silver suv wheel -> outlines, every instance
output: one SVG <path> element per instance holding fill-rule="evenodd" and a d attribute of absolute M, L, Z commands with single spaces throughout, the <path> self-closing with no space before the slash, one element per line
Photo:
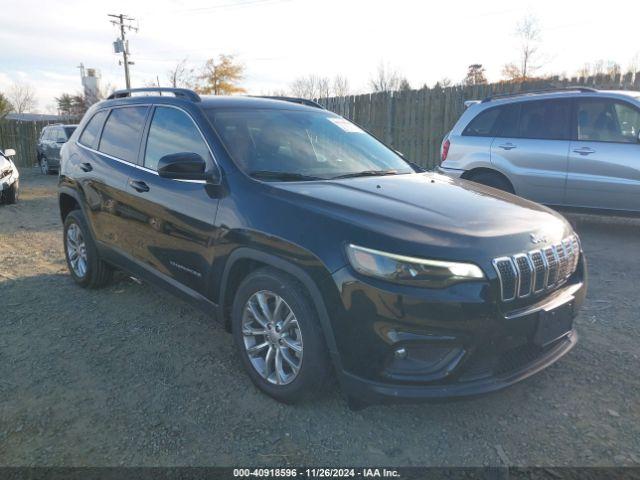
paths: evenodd
<path fill-rule="evenodd" d="M 44 174 L 48 174 L 48 162 L 46 158 L 47 157 L 42 157 L 40 161 L 41 172 Z"/>
<path fill-rule="evenodd" d="M 272 384 L 279 385 L 285 385 L 291 383 L 297 376 L 301 368 L 303 356 L 303 343 L 302 334 L 294 312 L 281 296 L 267 290 L 255 292 L 245 303 L 242 319 L 242 332 L 245 350 L 251 364 L 258 374 Z"/>

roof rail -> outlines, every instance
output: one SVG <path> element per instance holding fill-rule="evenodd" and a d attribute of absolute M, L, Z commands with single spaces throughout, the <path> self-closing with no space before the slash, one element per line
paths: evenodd
<path fill-rule="evenodd" d="M 278 96 L 254 96 L 254 98 L 261 98 L 277 100 L 300 104 L 316 108 L 324 109 L 324 107 L 319 103 L 309 99 L 296 97 Z"/>
<path fill-rule="evenodd" d="M 507 98 L 509 97 L 540 94 L 567 91 L 575 91 L 583 93 L 598 92 L 598 90 L 591 87 L 575 86 L 573 87 L 563 87 L 543 89 L 508 93 L 492 95 L 487 97 L 482 100 L 482 103 L 489 102 L 495 99 Z"/>
<path fill-rule="evenodd" d="M 135 88 L 119 90 L 115 91 L 107 97 L 107 100 L 111 100 L 121 98 L 131 97 L 133 93 L 139 93 L 158 92 L 161 96 L 163 92 L 173 93 L 175 97 L 180 98 L 194 102 L 200 102 L 201 100 L 200 96 L 193 90 L 182 88 L 160 87 L 149 87 L 145 88 Z"/>

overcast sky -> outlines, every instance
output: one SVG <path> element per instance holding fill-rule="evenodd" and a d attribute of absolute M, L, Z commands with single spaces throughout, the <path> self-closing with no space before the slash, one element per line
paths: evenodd
<path fill-rule="evenodd" d="M 286 88 L 296 77 L 313 73 L 325 76 L 345 75 L 355 91 L 366 91 L 369 78 L 382 60 L 405 75 L 413 86 L 430 85 L 445 76 L 457 82 L 463 78 L 469 63 L 484 63 L 489 80 L 499 80 L 503 64 L 517 59 L 516 23 L 527 13 L 538 17 L 542 31 L 542 51 L 547 61 L 543 71 L 572 74 L 585 63 L 603 59 L 617 61 L 624 69 L 640 50 L 637 31 L 640 3 L 636 0 L 615 2 L 610 9 L 602 3 L 554 0 L 518 1 L 479 0 L 434 2 L 401 0 L 113 0 L 96 2 L 88 0 L 2 0 L 2 23 L 0 27 L 0 92 L 13 81 L 29 82 L 38 94 L 38 111 L 55 110 L 54 96 L 81 91 L 78 63 L 100 70 L 103 84 L 124 87 L 124 75 L 111 46 L 118 32 L 109 22 L 108 13 L 124 13 L 136 18 L 140 31 L 130 34 L 133 86 L 141 86 L 159 76 L 161 84 L 166 84 L 167 71 L 185 56 L 194 66 L 222 53 L 234 54 L 246 66 L 244 86 L 250 93 L 258 94 Z"/>

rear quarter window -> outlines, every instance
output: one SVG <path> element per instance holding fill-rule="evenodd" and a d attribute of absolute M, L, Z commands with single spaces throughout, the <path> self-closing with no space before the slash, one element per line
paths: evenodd
<path fill-rule="evenodd" d="M 485 137 L 492 136 L 494 131 L 494 127 L 500 113 L 501 108 L 490 108 L 479 113 L 467 126 L 461 134 L 465 136 L 478 136 Z"/>
<path fill-rule="evenodd" d="M 90 148 L 97 149 L 97 146 L 101 129 L 108 112 L 105 109 L 96 113 L 89 121 L 83 131 L 79 139 L 79 143 Z"/>
<path fill-rule="evenodd" d="M 99 151 L 125 161 L 135 163 L 137 158 L 141 136 L 148 109 L 148 107 L 133 106 L 129 107 L 119 107 L 112 110 L 105 124 L 99 144 Z"/>

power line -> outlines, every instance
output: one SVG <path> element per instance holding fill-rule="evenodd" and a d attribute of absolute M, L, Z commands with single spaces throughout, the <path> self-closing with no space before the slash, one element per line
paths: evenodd
<path fill-rule="evenodd" d="M 134 27 L 130 22 L 134 22 L 135 18 L 127 16 L 123 14 L 108 14 L 109 17 L 115 18 L 115 20 L 110 20 L 111 23 L 119 27 L 120 31 L 120 38 L 114 42 L 114 49 L 115 53 L 123 53 L 123 61 L 124 67 L 126 88 L 131 89 L 130 82 L 129 65 L 133 65 L 135 63 L 129 61 L 128 57 L 130 53 L 128 43 L 126 39 L 126 31 L 138 31 L 138 27 Z"/>
<path fill-rule="evenodd" d="M 144 13 L 143 16 L 150 16 L 162 14 L 166 14 L 197 13 L 216 10 L 226 10 L 239 8 L 243 7 L 254 6 L 269 5 L 283 3 L 293 1 L 291 0 L 245 0 L 236 2 L 219 4 L 205 7 L 190 8 L 184 9 L 178 9 L 160 12 L 155 10 Z"/>

